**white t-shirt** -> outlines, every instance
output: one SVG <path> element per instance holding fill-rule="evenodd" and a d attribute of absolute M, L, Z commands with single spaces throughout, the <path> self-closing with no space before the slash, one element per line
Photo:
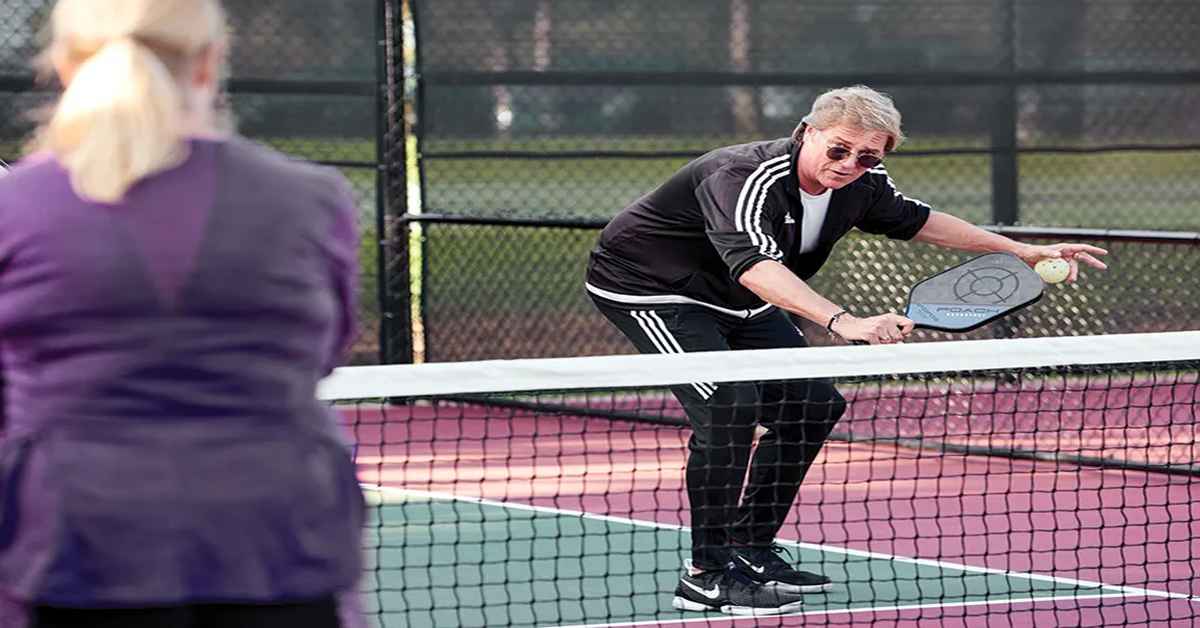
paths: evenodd
<path fill-rule="evenodd" d="M 800 253 L 807 253 L 813 250 L 816 246 L 832 195 L 832 188 L 827 188 L 824 193 L 814 196 L 800 189 L 802 204 L 804 209 L 801 227 Z"/>

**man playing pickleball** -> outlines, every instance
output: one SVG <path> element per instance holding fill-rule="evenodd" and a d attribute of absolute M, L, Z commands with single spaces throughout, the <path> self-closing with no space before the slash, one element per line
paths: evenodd
<path fill-rule="evenodd" d="M 1069 281 L 1076 280 L 1079 261 L 1103 270 L 1102 249 L 1084 244 L 1028 245 L 979 228 L 899 193 L 881 160 L 902 143 L 901 116 L 888 96 L 861 85 L 822 93 L 790 137 L 719 148 L 687 164 L 663 184 L 622 211 L 607 225 L 590 257 L 586 287 L 599 310 L 645 354 L 807 346 L 803 337 L 784 312 L 801 316 L 850 341 L 881 344 L 901 342 L 913 329 L 913 321 L 893 313 L 855 315 L 820 295 L 805 283 L 824 263 L 836 242 L 853 228 L 898 239 L 910 239 L 966 251 L 1013 253 L 1031 265 L 1045 258 L 1063 258 L 1070 266 Z M 799 607 L 803 593 L 823 591 L 832 585 L 826 576 L 793 569 L 774 542 L 804 476 L 846 404 L 828 382 L 808 381 L 753 387 L 706 382 L 699 381 L 672 389 L 688 413 L 692 427 L 686 476 L 692 528 L 692 551 L 674 595 L 673 607 L 685 610 L 717 610 L 738 615 L 788 612 Z M 767 428 L 750 458 L 755 423 Z"/>

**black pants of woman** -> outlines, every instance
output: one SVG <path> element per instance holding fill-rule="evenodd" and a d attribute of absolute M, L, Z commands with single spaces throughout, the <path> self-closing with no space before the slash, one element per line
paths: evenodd
<path fill-rule="evenodd" d="M 336 599 L 332 596 L 318 601 L 292 604 L 247 605 L 243 604 L 208 604 L 153 608 L 119 609 L 76 609 L 45 607 L 35 607 L 30 628 L 340 628 Z"/>

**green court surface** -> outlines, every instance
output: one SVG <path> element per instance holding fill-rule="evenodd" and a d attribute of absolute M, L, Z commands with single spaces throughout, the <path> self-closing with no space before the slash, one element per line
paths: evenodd
<path fill-rule="evenodd" d="M 687 529 L 674 525 L 482 500 L 386 490 L 370 492 L 376 497 L 367 542 L 367 577 L 363 585 L 368 613 L 376 626 L 600 626 L 724 617 L 720 614 L 684 613 L 671 609 L 671 598 L 690 537 Z M 819 570 L 835 580 L 833 591 L 807 596 L 803 615 L 841 615 L 901 609 L 1010 604 L 1035 600 L 1091 598 L 1128 595 L 1122 588 L 1041 575 L 1017 573 L 800 543 L 785 544 L 805 568 Z"/>

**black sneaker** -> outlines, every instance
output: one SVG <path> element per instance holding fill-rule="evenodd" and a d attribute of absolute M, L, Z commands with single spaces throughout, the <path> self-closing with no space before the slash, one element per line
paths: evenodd
<path fill-rule="evenodd" d="M 695 575 L 691 574 L 691 561 L 685 561 L 684 572 L 676 589 L 672 605 L 675 609 L 693 611 L 718 611 L 732 615 L 773 615 L 799 611 L 803 604 L 802 598 L 795 594 L 764 586 L 747 577 L 741 570 L 736 568 L 732 563 L 722 570 L 705 571 Z"/>
<path fill-rule="evenodd" d="M 789 563 L 778 555 L 787 551 L 777 543 L 764 547 L 739 547 L 734 550 L 732 562 L 743 572 L 755 581 L 787 593 L 809 593 L 827 591 L 832 587 L 832 580 L 823 575 L 794 569 Z"/>

